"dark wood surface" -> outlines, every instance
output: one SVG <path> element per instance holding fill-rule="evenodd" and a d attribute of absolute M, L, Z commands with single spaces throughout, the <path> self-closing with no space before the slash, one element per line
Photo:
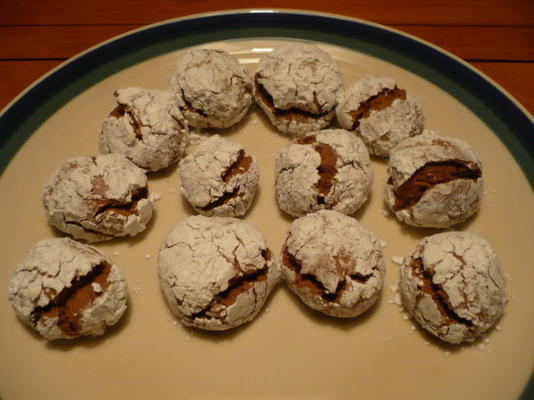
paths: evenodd
<path fill-rule="evenodd" d="M 0 0 L 0 109 L 6 105 L 31 83 L 67 59 L 88 48 L 122 33 L 156 22 L 197 13 L 246 8 L 292 8 L 341 14 L 383 24 L 413 35 L 439 46 L 469 62 L 490 77 L 520 101 L 530 113 L 534 112 L 534 0 L 438 0 L 431 2 L 420 0 L 376 0 L 372 1 L 348 0 L 335 1 L 295 0 L 290 3 L 281 1 L 228 0 L 224 2 L 209 0 L 186 2 L 171 0 L 156 1 L 146 0 L 80 0 L 76 2 L 61 0 Z"/>

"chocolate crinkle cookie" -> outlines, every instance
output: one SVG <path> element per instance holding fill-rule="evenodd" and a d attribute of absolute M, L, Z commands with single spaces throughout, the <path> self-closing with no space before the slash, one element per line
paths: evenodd
<path fill-rule="evenodd" d="M 200 143 L 196 150 L 180 161 L 178 171 L 180 179 L 181 191 L 198 214 L 209 216 L 221 216 L 232 217 L 244 215 L 250 207 L 258 186 L 259 172 L 255 157 L 247 154 L 241 145 L 227 140 L 215 135 Z"/>
<path fill-rule="evenodd" d="M 43 240 L 37 243 L 17 267 L 10 281 L 9 288 L 9 300 L 19 318 L 34 329 L 44 338 L 48 340 L 75 338 L 81 336 L 98 336 L 103 334 L 108 327 L 117 323 L 127 308 L 127 287 L 120 270 L 108 260 L 94 247 L 85 245 L 68 238 L 55 238 Z"/>
<path fill-rule="evenodd" d="M 182 324 L 206 330 L 227 330 L 243 324 L 253 319 L 263 306 L 269 294 L 279 279 L 279 269 L 261 234 L 251 225 L 238 219 L 217 217 L 192 216 L 175 226 L 162 245 L 159 253 L 158 268 L 160 284 L 163 294 L 171 310 Z"/>
<path fill-rule="evenodd" d="M 227 128 L 239 122 L 247 112 L 252 102 L 252 80 L 245 68 L 233 56 L 222 50 L 199 49 L 185 51 L 177 58 L 176 67 L 170 79 L 169 90 L 173 93 L 176 103 L 191 126 L 199 128 Z"/>
<path fill-rule="evenodd" d="M 479 211 L 483 190 L 482 163 L 474 150 L 461 140 L 449 137 L 439 137 L 426 132 L 420 135 L 405 140 L 391 150 L 388 167 L 389 178 L 385 190 L 385 202 L 399 220 L 413 226 L 442 228 L 449 227 L 465 220 Z"/>
<path fill-rule="evenodd" d="M 296 217 L 322 209 L 332 209 L 347 214 L 351 214 L 358 210 L 367 199 L 373 182 L 373 173 L 367 148 L 361 140 L 349 132 L 339 129 L 330 129 L 315 132 L 303 138 L 295 140 L 278 154 L 275 165 L 276 171 L 275 193 L 278 204 L 281 209 L 288 214 Z"/>
<path fill-rule="evenodd" d="M 330 210 L 322 210 L 315 213 L 309 214 L 292 222 L 281 255 L 282 261 L 281 266 L 282 274 L 290 289 L 308 306 L 313 309 L 334 317 L 355 317 L 369 309 L 376 301 L 381 293 L 385 271 L 384 261 L 380 242 L 373 234 L 363 227 L 354 219 L 338 212 Z"/>
<path fill-rule="evenodd" d="M 152 215 L 153 207 L 153 200 L 147 185 L 146 171 L 138 167 L 121 155 L 113 153 L 94 157 L 87 156 L 70 159 L 58 168 L 44 188 L 43 201 L 49 223 L 53 226 L 77 239 L 93 242 L 108 240 L 126 235 L 133 236 L 144 230 Z"/>
<path fill-rule="evenodd" d="M 174 102 L 172 96 L 169 92 L 139 88 L 127 88 L 118 90 L 114 93 L 117 105 L 103 122 L 102 129 L 99 139 L 99 149 L 102 154 L 118 153 L 123 155 L 138 166 L 150 171 L 156 171 L 167 167 L 182 157 L 186 143 L 188 131 L 186 120 Z"/>
<path fill-rule="evenodd" d="M 349 130 L 360 136 L 373 156 L 387 157 L 394 146 L 403 140 L 421 133 L 423 129 L 424 119 L 423 111 L 417 99 L 404 89 L 398 87 L 397 83 L 393 78 L 368 76 L 358 81 L 341 93 L 336 111 L 337 118 L 342 128 Z"/>
<path fill-rule="evenodd" d="M 472 341 L 488 330 L 502 314 L 507 302 L 506 279 L 502 268 L 494 252 L 487 241 L 472 233 L 452 231 L 438 234 L 423 239 L 414 250 L 405 257 L 400 269 L 400 277 L 399 288 L 403 307 L 427 331 L 444 341 L 455 344 Z"/>
<path fill-rule="evenodd" d="M 307 133 L 327 127 L 334 116 L 338 93 L 343 89 L 343 77 L 335 61 L 324 51 L 311 45 L 299 44 L 280 47 L 261 59 L 254 75 L 254 96 L 256 101 L 266 114 L 274 126 L 281 132 L 297 137 L 305 136 Z"/>

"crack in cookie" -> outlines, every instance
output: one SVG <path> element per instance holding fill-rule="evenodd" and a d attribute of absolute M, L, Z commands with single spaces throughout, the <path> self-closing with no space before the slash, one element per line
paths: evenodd
<path fill-rule="evenodd" d="M 338 173 L 336 166 L 338 156 L 335 150 L 331 146 L 324 143 L 319 143 L 314 147 L 321 157 L 321 162 L 317 170 L 319 175 L 319 179 L 317 186 L 318 192 L 322 195 L 318 197 L 318 202 L 321 204 L 325 204 L 325 198 L 330 192 L 332 187 L 335 183 L 335 177 Z"/>
<path fill-rule="evenodd" d="M 221 179 L 226 183 L 230 181 L 233 176 L 246 173 L 253 161 L 252 157 L 248 156 L 242 148 L 238 153 L 237 159 L 227 168 L 221 173 Z"/>
<path fill-rule="evenodd" d="M 417 204 L 427 191 L 431 189 L 436 185 L 449 182 L 453 180 L 462 179 L 475 180 L 481 177 L 481 171 L 478 167 L 472 168 L 469 163 L 459 160 L 447 160 L 449 161 L 429 162 L 415 172 L 410 178 L 397 188 L 393 192 L 395 196 L 395 211 L 405 209 Z M 389 184 L 392 183 L 390 178 Z"/>
<path fill-rule="evenodd" d="M 326 117 L 330 112 L 330 110 L 322 111 L 322 106 L 317 102 L 315 96 L 316 105 L 320 107 L 321 112 L 317 113 L 310 112 L 297 107 L 292 107 L 285 109 L 278 108 L 274 106 L 274 101 L 272 95 L 267 90 L 259 81 L 263 77 L 259 74 L 255 74 L 254 81 L 257 96 L 261 99 L 262 103 L 271 110 L 275 117 L 293 120 L 300 122 L 304 122 L 308 119 L 320 119 Z"/>
<path fill-rule="evenodd" d="M 143 125 L 140 120 L 136 117 L 134 113 L 129 106 L 120 103 L 111 111 L 110 116 L 119 119 L 126 115 L 129 117 L 133 131 L 134 131 L 135 136 L 138 140 L 142 140 L 143 138 L 141 131 L 141 128 Z"/>
<path fill-rule="evenodd" d="M 320 296 L 325 302 L 338 302 L 342 294 L 346 287 L 347 283 L 346 279 L 340 280 L 334 292 L 330 292 L 313 274 L 303 273 L 301 272 L 302 266 L 302 262 L 293 255 L 289 253 L 287 246 L 284 246 L 282 254 L 282 261 L 284 265 L 295 273 L 295 284 L 300 287 L 309 290 L 314 295 Z M 350 274 L 349 277 L 353 280 L 364 283 L 373 275 Z"/>
<path fill-rule="evenodd" d="M 319 194 L 317 198 L 318 204 L 322 205 L 326 204 L 325 198 L 330 192 L 336 181 L 335 177 L 338 171 L 336 167 L 338 157 L 337 153 L 332 146 L 321 142 L 317 143 L 316 135 L 311 135 L 304 138 L 296 140 L 295 143 L 304 145 L 315 144 L 314 148 L 320 156 L 321 162 L 317 168 L 317 172 L 319 176 L 319 179 L 316 185 L 316 188 Z"/>
<path fill-rule="evenodd" d="M 373 96 L 369 97 L 366 101 L 362 102 L 357 110 L 349 112 L 353 119 L 352 130 L 355 130 L 359 127 L 361 119 L 367 118 L 372 111 L 379 111 L 387 108 L 397 99 L 406 100 L 406 91 L 395 86 L 393 89 L 384 88 L 380 92 Z"/>
<path fill-rule="evenodd" d="M 240 186 L 236 186 L 231 192 L 225 192 L 219 197 L 209 203 L 205 206 L 203 207 L 199 207 L 202 211 L 207 212 L 215 209 L 230 202 L 232 199 L 238 196 L 241 188 Z"/>
<path fill-rule="evenodd" d="M 203 110 L 193 107 L 191 102 L 189 100 L 185 95 L 182 89 L 182 93 L 181 97 L 185 105 L 185 109 L 181 108 L 182 112 L 183 111 L 187 110 L 193 113 L 199 114 L 201 116 L 205 118 L 209 117 L 208 116 Z"/>
<path fill-rule="evenodd" d="M 79 320 L 83 311 L 96 297 L 100 296 L 102 292 L 96 293 L 93 284 L 98 284 L 103 291 L 109 286 L 108 277 L 111 271 L 111 265 L 105 262 L 93 268 L 90 272 L 83 276 L 79 276 L 74 279 L 69 287 L 66 287 L 58 294 L 44 307 L 36 307 L 32 312 L 32 324 L 35 326 L 41 318 L 58 318 L 57 326 L 68 336 L 79 336 L 81 328 Z"/>
<path fill-rule="evenodd" d="M 220 314 L 224 310 L 235 303 L 240 295 L 246 292 L 253 290 L 256 284 L 267 281 L 269 268 L 266 266 L 253 272 L 232 278 L 228 283 L 228 288 L 216 295 L 207 307 L 200 311 L 187 317 L 192 320 L 206 318 L 221 318 L 221 322 L 224 322 L 224 316 Z"/>
<path fill-rule="evenodd" d="M 132 191 L 131 197 L 131 201 L 127 201 L 126 199 L 110 200 L 95 200 L 96 204 L 100 204 L 99 208 L 95 211 L 94 216 L 95 219 L 100 217 L 108 213 L 115 213 L 119 214 L 123 216 L 127 216 L 138 213 L 137 205 L 140 200 L 148 198 L 148 190 L 145 186 Z"/>
<path fill-rule="evenodd" d="M 459 316 L 454 310 L 449 300 L 449 296 L 440 285 L 435 284 L 432 280 L 433 274 L 423 267 L 423 262 L 419 257 L 411 261 L 410 266 L 413 275 L 420 279 L 423 284 L 421 291 L 431 296 L 439 312 L 447 325 L 450 325 L 456 323 L 464 325 L 470 328 L 473 327 L 473 322 Z"/>

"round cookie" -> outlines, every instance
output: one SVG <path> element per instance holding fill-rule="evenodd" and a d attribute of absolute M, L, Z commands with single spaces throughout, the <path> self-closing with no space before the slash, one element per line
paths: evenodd
<path fill-rule="evenodd" d="M 290 289 L 308 306 L 313 309 L 334 317 L 355 317 L 369 309 L 377 300 L 382 290 L 385 268 L 380 242 L 373 234 L 363 227 L 354 219 L 338 212 L 330 210 L 322 210 L 297 219 L 291 223 L 281 256 L 282 260 L 281 267 L 282 274 Z"/>
<path fill-rule="evenodd" d="M 126 283 L 119 269 L 108 260 L 94 247 L 85 245 L 68 238 L 56 238 L 39 241 L 16 268 L 9 284 L 9 301 L 19 318 L 34 329 L 44 338 L 48 340 L 75 338 L 81 336 L 98 336 L 103 334 L 108 327 L 117 323 L 127 308 L 127 294 Z"/>
<path fill-rule="evenodd" d="M 53 174 L 50 180 L 44 187 L 43 200 L 49 223 L 53 226 L 77 239 L 93 242 L 108 240 L 126 235 L 133 236 L 144 230 L 152 215 L 153 200 L 147 186 L 146 171 L 138 167 L 121 155 L 114 153 L 105 155 L 80 157 L 71 159 L 62 164 Z"/>
<path fill-rule="evenodd" d="M 256 101 L 266 114 L 274 126 L 281 132 L 297 137 L 304 137 L 307 133 L 327 127 L 334 116 L 337 103 L 337 97 L 343 87 L 343 77 L 335 61 L 324 51 L 314 46 L 302 44 L 279 47 L 261 59 L 254 75 L 254 96 Z"/>
<path fill-rule="evenodd" d="M 252 320 L 263 306 L 269 294 L 279 280 L 278 266 L 274 261 L 262 235 L 251 225 L 238 219 L 217 217 L 191 216 L 175 226 L 161 246 L 158 262 L 159 281 L 164 296 L 171 310 L 182 324 L 206 330 L 225 330 L 233 328 Z"/>
<path fill-rule="evenodd" d="M 400 269 L 399 288 L 403 307 L 424 329 L 444 341 L 455 344 L 472 341 L 489 329 L 502 314 L 507 301 L 506 280 L 503 270 L 494 252 L 487 241 L 472 233 L 451 231 L 438 234 L 423 239 L 414 250 L 405 257 Z"/>
<path fill-rule="evenodd" d="M 113 153 L 118 153 L 123 155 L 138 166 L 150 171 L 156 171 L 167 167 L 181 158 L 185 148 L 188 131 L 187 124 L 181 112 L 176 106 L 170 93 L 165 91 L 151 90 L 140 88 L 126 88 L 115 91 L 117 105 L 103 123 L 98 142 L 100 152 L 104 154 Z"/>
<path fill-rule="evenodd" d="M 199 128 L 227 128 L 239 122 L 245 115 L 252 102 L 252 81 L 247 71 L 236 59 L 223 50 L 198 49 L 185 51 L 177 58 L 175 70 L 170 78 L 169 89 L 174 95 L 176 103 L 191 126 Z"/>
<path fill-rule="evenodd" d="M 247 154 L 241 145 L 222 138 L 217 134 L 199 144 L 196 150 L 180 161 L 178 169 L 180 180 L 181 191 L 198 214 L 209 216 L 219 216 L 232 217 L 244 215 L 250 207 L 258 186 L 259 173 L 255 157 Z"/>
<path fill-rule="evenodd" d="M 296 217 L 322 209 L 332 209 L 347 214 L 351 214 L 358 210 L 367 199 L 370 192 L 373 180 L 373 173 L 367 149 L 361 140 L 349 132 L 339 129 L 331 129 L 315 132 L 304 138 L 294 140 L 292 144 L 281 150 L 276 159 L 275 168 L 276 176 L 275 189 L 278 205 L 284 212 Z"/>
<path fill-rule="evenodd" d="M 398 87 L 394 79 L 387 77 L 381 77 L 367 76 L 356 82 L 340 94 L 336 115 L 341 127 L 357 134 L 368 147 L 370 154 L 381 157 L 388 157 L 390 150 L 397 144 L 407 138 L 420 134 L 423 130 L 424 118 L 423 112 L 418 100 L 405 90 Z"/>
<path fill-rule="evenodd" d="M 413 226 L 442 228 L 449 227 L 465 220 L 478 211 L 483 193 L 482 163 L 474 150 L 461 140 L 449 137 L 439 137 L 426 132 L 420 135 L 405 140 L 391 150 L 388 166 L 389 179 L 385 189 L 385 202 L 399 220 Z"/>

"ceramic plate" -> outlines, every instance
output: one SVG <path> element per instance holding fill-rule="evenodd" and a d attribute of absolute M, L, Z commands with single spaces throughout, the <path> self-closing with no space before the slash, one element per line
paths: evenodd
<path fill-rule="evenodd" d="M 122 269 L 129 284 L 129 310 L 120 323 L 101 338 L 46 343 L 18 321 L 5 296 L 0 296 L 0 398 L 7 400 L 36 398 L 43 399 L 145 398 L 150 399 L 324 399 L 328 398 L 417 399 L 507 399 L 530 395 L 525 388 L 534 365 L 534 321 L 533 260 L 534 216 L 532 147 L 533 121 L 526 111 L 500 88 L 450 54 L 417 39 L 375 24 L 336 16 L 288 11 L 237 11 L 168 21 L 126 34 L 91 49 L 59 67 L 19 96 L 0 116 L 1 164 L 0 253 L 3 257 L 0 273 L 0 289 L 6 291 L 13 269 L 37 240 L 61 235 L 47 225 L 41 202 L 41 190 L 56 167 L 68 158 L 96 153 L 101 122 L 114 106 L 113 90 L 129 86 L 165 89 L 177 55 L 186 47 L 222 48 L 233 54 L 252 72 L 262 56 L 280 45 L 297 41 L 312 42 L 332 55 L 343 71 L 346 86 L 368 73 L 392 76 L 420 100 L 426 115 L 426 127 L 468 141 L 480 154 L 485 166 L 486 192 L 480 213 L 456 229 L 475 232 L 491 242 L 509 275 L 510 303 L 494 329 L 472 345 L 450 346 L 433 339 L 398 310 L 393 289 L 398 279 L 398 267 L 390 257 L 405 255 L 423 237 L 438 231 L 410 228 L 383 214 L 383 188 L 387 178 L 385 162 L 374 159 L 375 181 L 370 201 L 354 216 L 383 240 L 387 269 L 383 294 L 375 307 L 357 319 L 339 321 L 310 311 L 281 284 L 255 321 L 227 333 L 204 333 L 182 327 L 170 314 L 158 287 L 156 268 L 158 248 L 172 226 L 193 213 L 179 192 L 175 166 L 149 177 L 150 187 L 161 196 L 148 230 L 132 239 L 123 239 L 96 245 Z M 263 232 L 271 249 L 278 255 L 291 219 L 279 212 L 273 195 L 274 155 L 290 141 L 275 131 L 259 109 L 254 107 L 239 125 L 220 134 L 239 143 L 258 158 L 261 175 L 259 193 L 246 219 Z"/>

